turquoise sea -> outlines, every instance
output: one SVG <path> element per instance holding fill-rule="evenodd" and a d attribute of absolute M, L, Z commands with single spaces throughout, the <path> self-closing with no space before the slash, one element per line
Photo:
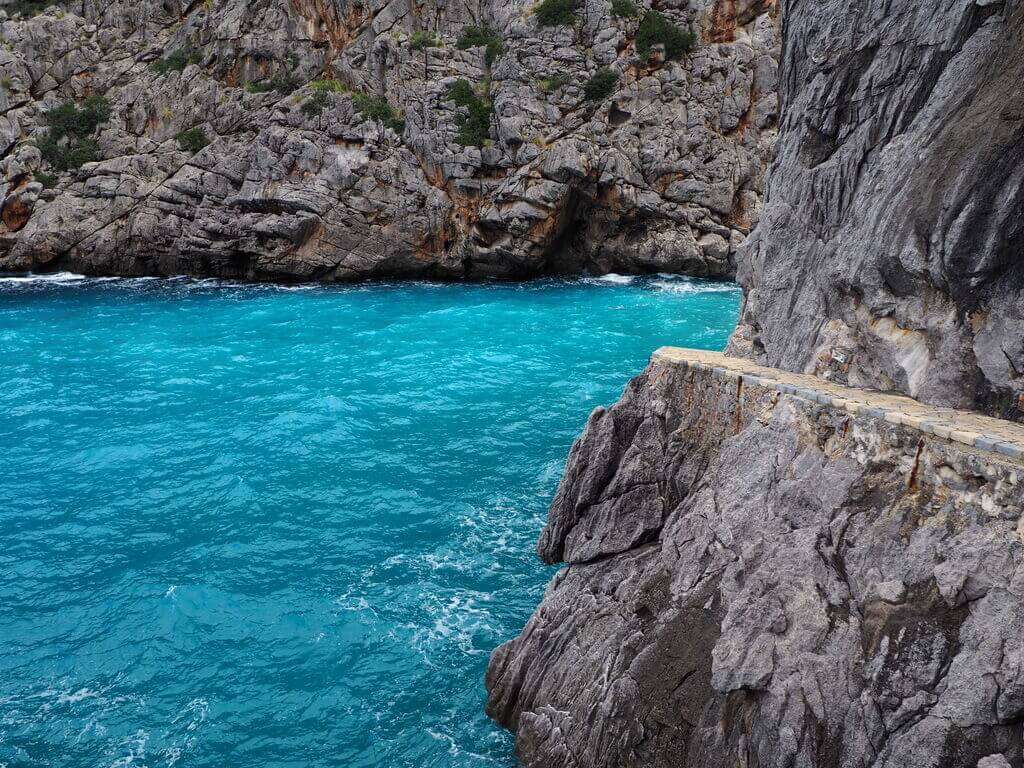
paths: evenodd
<path fill-rule="evenodd" d="M 538 562 L 533 549 L 570 446 L 594 406 L 611 403 L 656 347 L 667 343 L 720 349 L 735 323 L 740 297 L 734 286 L 667 277 L 548 280 L 524 284 L 369 284 L 347 287 L 275 287 L 188 280 L 100 280 L 60 276 L 0 279 L 0 766 L 252 766 L 441 767 L 514 766 L 511 738 L 483 715 L 483 675 L 491 648 L 519 632 L 553 572 Z"/>

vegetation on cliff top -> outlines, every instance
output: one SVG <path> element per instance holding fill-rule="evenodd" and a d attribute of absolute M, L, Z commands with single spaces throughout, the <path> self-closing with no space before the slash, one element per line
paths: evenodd
<path fill-rule="evenodd" d="M 33 16 L 38 15 L 55 5 L 55 0 L 14 0 L 16 1 L 0 8 L 7 11 L 11 14 L 20 14 L 26 16 Z"/>
<path fill-rule="evenodd" d="M 344 93 L 350 95 L 355 109 L 364 119 L 379 121 L 399 134 L 404 131 L 405 121 L 401 113 L 392 108 L 386 99 L 354 90 L 339 80 L 326 79 L 310 82 L 313 94 L 304 100 L 300 108 L 303 113 L 309 116 L 319 115 L 330 100 L 331 93 Z"/>
<path fill-rule="evenodd" d="M 266 80 L 254 81 L 249 82 L 244 85 L 244 89 L 250 93 L 261 93 L 276 92 L 287 95 L 298 89 L 303 84 L 298 78 L 290 74 L 280 74 Z"/>
<path fill-rule="evenodd" d="M 409 46 L 411 50 L 418 51 L 431 47 L 439 47 L 439 40 L 433 32 L 426 30 L 420 30 L 413 33 L 410 39 Z"/>
<path fill-rule="evenodd" d="M 634 18 L 640 16 L 641 12 L 640 8 L 631 0 L 612 0 L 611 5 L 611 12 L 614 17 L 623 18 Z"/>

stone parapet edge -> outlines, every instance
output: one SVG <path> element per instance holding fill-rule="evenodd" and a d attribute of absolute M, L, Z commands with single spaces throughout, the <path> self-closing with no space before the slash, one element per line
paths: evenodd
<path fill-rule="evenodd" d="M 673 347 L 663 347 L 654 353 L 653 359 L 708 373 L 723 380 L 742 381 L 744 385 L 757 386 L 827 406 L 841 409 L 851 414 L 903 426 L 976 449 L 997 454 L 1001 457 L 1024 463 L 1024 427 L 966 411 L 928 406 L 908 397 L 860 389 L 816 379 L 812 376 L 759 366 L 741 358 L 731 358 L 719 353 Z M 1012 432 L 1020 432 L 1019 440 L 1013 439 Z"/>

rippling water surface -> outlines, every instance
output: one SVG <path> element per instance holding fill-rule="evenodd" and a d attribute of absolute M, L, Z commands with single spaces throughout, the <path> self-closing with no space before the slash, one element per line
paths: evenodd
<path fill-rule="evenodd" d="M 668 343 L 721 349 L 735 321 L 740 294 L 730 286 L 664 278 L 545 281 L 522 285 L 376 285 L 291 289 L 177 280 L 87 280 L 60 276 L 0 281 L 0 766 L 127 766 L 512 766 L 511 739 L 484 716 L 483 674 L 491 648 L 519 631 L 551 575 L 534 556 L 534 544 L 569 448 L 592 407 L 612 402 L 657 346 Z"/>

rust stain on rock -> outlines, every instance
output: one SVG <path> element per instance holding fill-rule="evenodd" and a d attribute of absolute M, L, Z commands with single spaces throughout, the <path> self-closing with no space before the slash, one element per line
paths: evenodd
<path fill-rule="evenodd" d="M 21 195 L 15 195 L 8 198 L 4 203 L 2 210 L 0 210 L 0 218 L 8 231 L 15 232 L 21 230 L 28 222 L 31 217 L 32 211 L 32 206 L 28 205 Z"/>

